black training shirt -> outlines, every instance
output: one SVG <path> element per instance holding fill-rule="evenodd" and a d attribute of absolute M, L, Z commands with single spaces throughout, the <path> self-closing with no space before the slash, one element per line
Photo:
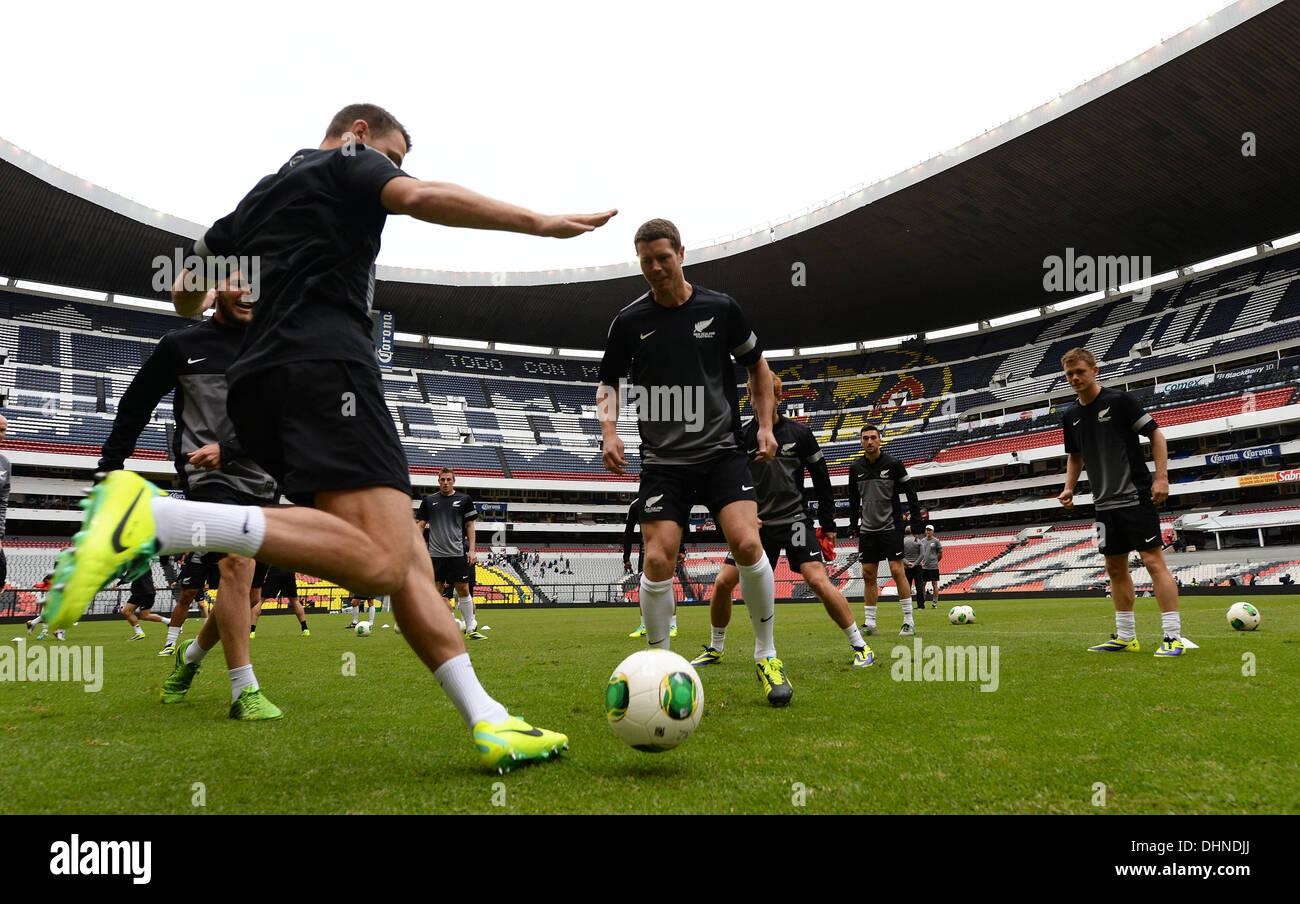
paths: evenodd
<path fill-rule="evenodd" d="M 376 363 L 369 312 L 374 289 L 374 266 L 387 213 L 380 201 L 380 192 L 390 179 L 407 175 L 384 154 L 360 143 L 328 150 L 304 149 L 297 152 L 275 173 L 262 178 L 230 214 L 217 221 L 195 245 L 194 252 L 201 257 L 234 255 L 257 264 L 244 274 L 256 292 L 255 317 L 248 328 L 240 355 L 227 374 L 232 386 L 245 375 L 285 362 L 321 359 Z"/>
<path fill-rule="evenodd" d="M 1142 501 L 1149 501 L 1152 482 L 1138 438 L 1139 434 L 1150 437 L 1159 426 L 1129 392 L 1104 387 L 1090 405 L 1075 403 L 1061 412 L 1065 452 L 1082 455 L 1096 510 L 1103 511 L 1135 505 Z"/>
<path fill-rule="evenodd" d="M 619 312 L 611 324 L 599 373 L 600 382 L 617 388 L 621 377 L 630 377 L 627 400 L 637 403 L 642 462 L 657 465 L 690 464 L 707 460 L 721 453 L 739 448 L 740 415 L 733 357 L 744 367 L 755 365 L 763 351 L 734 298 L 696 285 L 689 299 L 680 306 L 670 308 L 657 304 L 649 292 Z"/>

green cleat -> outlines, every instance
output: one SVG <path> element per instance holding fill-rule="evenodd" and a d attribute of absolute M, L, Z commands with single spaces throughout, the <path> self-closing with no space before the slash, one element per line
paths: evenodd
<path fill-rule="evenodd" d="M 1180 638 L 1173 638 L 1165 637 L 1160 648 L 1153 655 L 1161 658 L 1182 656 L 1186 648 Z"/>
<path fill-rule="evenodd" d="M 774 707 L 782 707 L 788 705 L 792 697 L 792 689 L 781 660 L 774 657 L 769 657 L 756 662 L 756 668 L 760 682 L 764 689 L 767 701 Z"/>
<path fill-rule="evenodd" d="M 498 723 L 479 722 L 474 726 L 473 737 L 482 762 L 490 769 L 502 775 L 516 766 L 549 759 L 568 749 L 568 739 L 566 735 L 534 727 L 519 718 L 508 715 L 505 721 Z"/>
<path fill-rule="evenodd" d="M 1137 638 L 1127 641 L 1118 640 L 1117 635 L 1112 635 L 1112 639 L 1101 644 L 1088 648 L 1088 652 L 1138 652 L 1140 648 Z"/>
<path fill-rule="evenodd" d="M 627 635 L 630 638 L 635 638 L 642 637 L 646 636 L 646 629 L 643 624 L 642 626 Z"/>
<path fill-rule="evenodd" d="M 310 637 L 311 635 L 309 629 L 304 629 L 300 632 L 302 637 Z"/>
<path fill-rule="evenodd" d="M 185 662 L 185 653 L 190 644 L 195 643 L 195 638 L 181 642 L 174 653 L 175 661 L 173 672 L 164 680 L 160 699 L 162 704 L 171 704 L 183 702 L 195 675 L 201 666 L 201 662 L 189 663 Z"/>
<path fill-rule="evenodd" d="M 871 666 L 874 662 L 874 653 L 868 645 L 860 649 L 855 649 L 854 657 L 852 663 L 852 668 L 863 668 Z"/>
<path fill-rule="evenodd" d="M 134 632 L 127 638 L 128 642 L 146 640 L 146 635 L 142 632 Z"/>
<path fill-rule="evenodd" d="M 44 611 L 44 619 L 51 629 L 67 629 L 84 614 L 97 594 L 115 578 L 134 579 L 145 572 L 157 548 L 151 499 L 164 493 L 131 471 L 114 471 L 92 488 L 88 497 L 79 504 L 87 511 L 81 528 L 74 536 L 74 545 L 59 555 Z"/>
<path fill-rule="evenodd" d="M 244 721 L 273 720 L 282 718 L 283 712 L 267 699 L 260 690 L 249 687 L 244 689 L 231 706 L 229 713 L 229 718 Z"/>
<path fill-rule="evenodd" d="M 689 663 L 694 667 L 698 667 L 717 663 L 721 661 L 723 657 L 723 653 L 710 646 L 706 646 L 703 653 L 698 656 Z"/>

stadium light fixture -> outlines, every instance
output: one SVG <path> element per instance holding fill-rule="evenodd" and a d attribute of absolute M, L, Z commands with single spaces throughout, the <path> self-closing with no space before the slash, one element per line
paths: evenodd
<path fill-rule="evenodd" d="M 394 331 L 394 341 L 422 344 L 426 343 L 424 335 L 402 332 L 398 332 Z"/>
<path fill-rule="evenodd" d="M 764 352 L 764 357 L 768 359 L 787 358 L 796 357 L 795 349 L 791 348 L 789 349 L 778 349 L 768 350 Z"/>
<path fill-rule="evenodd" d="M 1039 309 L 1030 309 L 994 318 L 990 318 L 987 322 L 991 328 L 995 328 L 1019 322 L 1039 316 L 1040 312 Z"/>
<path fill-rule="evenodd" d="M 1179 274 L 1177 270 L 1172 270 L 1143 279 L 1124 284 L 1117 287 L 1117 293 L 1122 294 L 1136 291 L 1146 287 L 1177 279 Z"/>
<path fill-rule="evenodd" d="M 482 350 L 488 350 L 492 344 L 487 341 L 434 336 L 428 336 L 430 342 L 435 345 Z"/>
<path fill-rule="evenodd" d="M 851 351 L 856 350 L 858 344 L 854 343 L 845 343 L 832 345 L 809 347 L 803 347 L 798 350 L 801 355 L 814 354 L 830 354 L 838 352 Z"/>
<path fill-rule="evenodd" d="M 1256 249 L 1252 246 L 1251 248 L 1243 249 L 1211 259 L 1192 264 L 1187 268 L 1193 273 L 1198 273 L 1256 255 Z"/>
<path fill-rule="evenodd" d="M 928 331 L 924 334 L 924 338 L 928 340 L 945 338 L 969 333 L 978 331 L 979 327 L 979 323 L 970 323 L 964 325 L 932 331 Z"/>
<path fill-rule="evenodd" d="M 911 334 L 907 335 L 878 339 L 863 340 L 861 344 L 864 349 L 891 347 L 897 346 L 908 340 L 917 338 L 917 334 Z"/>
<path fill-rule="evenodd" d="M 1289 246 L 1300 242 L 1300 233 L 1296 233 L 1290 235 L 1272 240 L 1271 244 L 1274 250 Z"/>
<path fill-rule="evenodd" d="M 107 293 L 48 284 L 25 280 L 20 280 L 14 283 L 14 288 L 23 289 L 99 301 L 107 301 Z"/>
<path fill-rule="evenodd" d="M 157 299 L 153 299 L 113 294 L 111 300 L 114 304 L 126 307 L 175 312 L 174 304 Z"/>
<path fill-rule="evenodd" d="M 557 353 L 562 356 L 585 358 L 598 359 L 603 357 L 603 352 L 599 350 L 587 349 L 559 348 Z"/>
<path fill-rule="evenodd" d="M 544 347 L 531 345 L 502 342 L 496 342 L 493 346 L 495 350 L 502 351 L 517 352 L 535 354 L 552 354 L 555 350 L 551 347 Z"/>
<path fill-rule="evenodd" d="M 1048 306 L 1049 312 L 1060 312 L 1083 306 L 1106 298 L 1106 291 L 1097 291 L 1086 295 L 1056 303 Z"/>

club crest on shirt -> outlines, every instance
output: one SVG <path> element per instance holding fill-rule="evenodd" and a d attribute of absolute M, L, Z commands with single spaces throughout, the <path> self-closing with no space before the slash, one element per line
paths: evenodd
<path fill-rule="evenodd" d="M 715 318 L 710 318 L 696 322 L 694 328 L 694 337 L 698 339 L 703 338 L 712 338 L 716 335 L 716 331 L 705 331 L 713 322 Z"/>

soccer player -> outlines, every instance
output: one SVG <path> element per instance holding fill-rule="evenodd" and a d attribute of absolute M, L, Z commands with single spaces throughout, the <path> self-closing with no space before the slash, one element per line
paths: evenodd
<path fill-rule="evenodd" d="M 262 587 L 261 599 L 286 599 L 300 623 L 300 637 L 310 637 L 304 609 L 298 597 L 297 575 L 279 568 L 268 567 Z M 261 613 L 261 602 L 260 600 L 251 613 L 251 637 L 255 636 L 256 627 Z"/>
<path fill-rule="evenodd" d="M 220 566 L 221 554 L 201 553 L 190 553 L 185 556 L 181 566 L 177 584 L 178 589 L 175 604 L 168 622 L 169 626 L 165 643 L 158 656 L 172 656 L 189 614 L 190 606 L 197 600 L 200 612 L 204 619 L 208 617 L 206 604 L 201 596 L 208 588 L 217 589 L 220 585 Z"/>
<path fill-rule="evenodd" d="M 345 626 L 345 629 L 353 630 L 357 627 L 360 609 L 368 609 L 368 621 L 373 630 L 376 607 L 376 600 L 372 597 L 353 591 L 349 591 L 348 599 L 350 603 L 351 624 Z"/>
<path fill-rule="evenodd" d="M 545 216 L 482 196 L 454 184 L 415 180 L 399 168 L 410 146 L 410 134 L 391 114 L 373 104 L 346 106 L 333 118 L 319 147 L 296 150 L 278 171 L 262 179 L 232 212 L 210 228 L 192 249 L 203 267 L 178 274 L 171 295 L 179 314 L 196 318 L 210 302 L 206 290 L 222 283 L 221 262 L 236 254 L 256 264 L 257 311 L 236 361 L 226 370 L 230 386 L 227 407 L 238 437 L 253 458 L 271 473 L 294 505 L 281 509 L 169 499 L 131 472 L 117 471 L 96 485 L 79 542 L 61 561 L 49 602 L 55 628 L 76 619 L 113 575 L 154 554 L 185 551 L 200 545 L 249 558 L 240 583 L 247 586 L 254 557 L 370 594 L 390 594 L 404 636 L 442 686 L 469 727 L 483 764 L 500 772 L 517 762 L 550 758 L 568 743 L 564 735 L 533 728 L 486 693 L 476 677 L 453 619 L 434 589 L 432 570 L 411 517 L 409 465 L 385 400 L 368 317 L 381 232 L 389 212 L 429 222 L 565 238 L 591 232 L 617 213 Z M 221 636 L 231 643 L 247 644 L 247 603 L 240 614 L 221 604 L 209 626 L 231 613 Z M 256 290 L 252 284 L 223 292 L 236 297 Z M 206 545 L 194 542 L 197 525 L 206 525 Z M 199 664 L 185 659 L 189 676 Z"/>
<path fill-rule="evenodd" d="M 821 602 L 834 623 L 845 633 L 853 653 L 852 668 L 863 668 L 872 665 L 875 656 L 863 640 L 843 593 L 831 581 L 822 560 L 822 550 L 804 501 L 803 481 L 805 469 L 811 474 L 818 499 L 818 514 L 823 536 L 833 545 L 836 534 L 834 497 L 829 472 L 817 441 L 808 426 L 780 414 L 782 396 L 780 377 L 772 375 L 774 407 L 773 433 L 779 450 L 773 462 L 750 460 L 749 468 L 759 499 L 760 538 L 770 566 L 775 569 L 783 548 L 791 568 L 798 571 Z M 723 658 L 726 632 L 732 612 L 732 595 L 740 577 L 733 558 L 728 556 L 716 579 L 710 606 L 711 642 L 691 664 L 695 666 L 714 664 Z M 752 457 L 757 451 L 757 419 L 751 420 L 742 434 L 742 448 Z"/>
<path fill-rule="evenodd" d="M 1085 467 L 1093 494 L 1099 550 L 1105 558 L 1115 612 L 1116 631 L 1110 641 L 1088 648 L 1095 652 L 1139 651 L 1134 614 L 1135 593 L 1129 569 L 1128 552 L 1136 550 L 1150 575 L 1161 616 L 1163 639 L 1155 657 L 1174 657 L 1184 655 L 1177 587 L 1164 559 L 1157 506 L 1169 496 L 1167 441 L 1154 418 L 1127 392 L 1099 386 L 1096 359 L 1086 348 L 1073 348 L 1061 358 L 1064 371 L 1078 401 L 1063 411 L 1062 420 L 1067 466 L 1064 489 L 1057 499 L 1068 509 L 1073 507 L 1074 490 Z M 1138 435 L 1149 437 L 1155 466 L 1154 479 L 1147 469 Z"/>
<path fill-rule="evenodd" d="M 39 641 L 45 639 L 48 629 L 43 624 L 43 618 L 44 598 L 37 601 L 35 617 L 26 622 L 27 633 L 30 635 L 38 624 L 43 626 L 41 632 L 35 639 Z M 54 572 L 48 572 L 42 580 L 34 585 L 33 590 L 44 593 L 49 593 Z M 61 641 L 66 640 L 66 632 L 61 629 L 55 631 L 56 639 Z"/>
<path fill-rule="evenodd" d="M 639 491 L 644 554 L 639 600 L 650 647 L 669 649 L 674 566 L 692 506 L 698 501 L 707 507 L 723 531 L 739 569 L 739 583 L 754 626 L 756 670 L 770 705 L 788 705 L 793 692 L 774 643 L 774 578 L 759 536 L 756 494 L 740 439 L 740 419 L 732 357 L 748 370 L 750 394 L 758 420 L 756 460 L 770 462 L 775 456 L 771 373 L 758 342 L 734 298 L 686 282 L 682 270 L 684 251 L 678 230 L 669 220 L 655 219 L 644 223 L 633 237 L 639 264 L 652 290 L 623 309 L 611 323 L 600 368 L 597 407 L 603 435 L 603 464 L 612 473 L 625 474 L 624 444 L 617 433 L 619 379 L 628 376 L 636 398 L 642 465 Z"/>
<path fill-rule="evenodd" d="M 940 572 L 940 563 L 943 556 L 942 544 L 935 535 L 934 525 L 925 524 L 925 536 L 919 541 L 920 551 L 920 558 L 921 580 L 919 584 L 921 597 L 924 601 L 926 582 L 930 585 L 933 608 L 938 609 Z M 920 608 L 925 608 L 923 602 Z"/>
<path fill-rule="evenodd" d="M 428 551 L 436 581 L 453 581 L 458 609 L 464 625 L 465 636 L 478 641 L 487 637 L 477 630 L 474 602 L 468 586 L 472 569 L 477 566 L 476 533 L 472 523 L 479 515 L 469 494 L 455 490 L 455 473 L 450 467 L 443 467 L 439 474 L 439 492 L 423 498 L 417 513 L 420 531 L 427 531 Z"/>
<path fill-rule="evenodd" d="M 250 330 L 254 307 L 250 297 L 234 292 L 203 292 L 200 304 L 215 304 L 214 316 L 164 335 L 124 392 L 109 436 L 103 446 L 98 471 L 115 472 L 123 468 L 152 412 L 168 393 L 173 393 L 174 432 L 172 456 L 185 498 L 172 501 L 245 506 L 273 504 L 277 497 L 274 478 L 242 450 L 227 412 L 229 386 L 225 370 L 234 362 Z M 231 597 L 230 606 L 220 606 L 195 639 L 176 646 L 189 606 L 174 606 L 166 643 L 175 650 L 177 670 L 186 662 L 197 665 L 219 638 L 223 639 L 231 690 L 230 717 L 245 721 L 278 718 L 281 713 L 262 693 L 253 671 L 248 646 L 248 598 L 254 563 L 245 557 L 227 557 L 220 550 L 208 551 L 190 573 L 203 573 L 208 586 L 223 584 L 218 593 Z M 197 518 L 187 543 L 202 547 L 213 525 Z M 164 694 L 177 703 L 184 696 L 174 682 Z M 164 554 L 190 549 L 188 545 L 159 551 Z M 201 586 L 182 583 L 184 589 Z"/>
<path fill-rule="evenodd" d="M 128 599 L 121 609 L 121 614 L 132 627 L 134 633 L 127 639 L 132 641 L 145 640 L 145 634 L 139 623 L 141 620 L 165 623 L 164 619 L 152 611 L 156 598 L 156 589 L 153 582 L 152 569 L 130 582 L 130 591 Z"/>
<path fill-rule="evenodd" d="M 920 539 L 910 531 L 904 534 L 904 570 L 908 579 L 909 591 L 915 590 L 916 609 L 925 609 L 925 596 L 924 585 L 920 560 L 921 556 Z"/>
<path fill-rule="evenodd" d="M 900 491 L 906 494 L 913 532 L 921 522 L 919 499 L 903 464 L 882 449 L 880 429 L 868 423 L 859 433 L 864 455 L 852 463 L 848 479 L 849 515 L 849 534 L 859 536 L 859 552 L 864 584 L 864 619 L 863 634 L 869 636 L 877 633 L 876 616 L 878 598 L 877 573 L 879 561 L 888 559 L 890 571 L 899 594 L 904 621 L 899 636 L 915 635 L 909 583 L 902 562 L 904 553 L 902 509 L 898 498 Z"/>

